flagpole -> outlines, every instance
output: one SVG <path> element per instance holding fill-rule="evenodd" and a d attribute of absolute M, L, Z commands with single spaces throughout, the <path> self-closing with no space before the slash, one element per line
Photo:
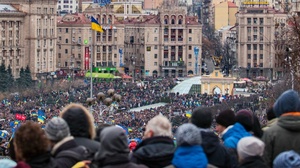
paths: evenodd
<path fill-rule="evenodd" d="M 92 30 L 92 40 L 91 45 L 90 60 L 90 98 L 93 98 L 93 83 L 92 72 L 93 66 L 92 68 L 93 62 L 93 58 L 94 46 L 94 42 L 95 30 Z M 92 114 L 92 104 L 90 107 L 90 111 Z"/>

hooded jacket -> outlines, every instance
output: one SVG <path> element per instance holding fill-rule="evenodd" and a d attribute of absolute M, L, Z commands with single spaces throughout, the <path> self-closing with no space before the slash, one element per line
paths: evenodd
<path fill-rule="evenodd" d="M 226 131 L 222 137 L 223 142 L 224 140 L 224 146 L 228 148 L 232 148 L 235 149 L 237 148 L 237 144 L 240 139 L 247 136 L 253 136 L 248 132 L 247 132 L 243 126 L 239 123 L 235 123 L 232 128 L 228 129 L 227 132 Z"/>
<path fill-rule="evenodd" d="M 71 103 L 70 105 L 66 106 L 60 114 L 60 118 L 61 116 L 67 123 L 70 129 L 70 132 L 74 139 L 77 145 L 81 145 L 85 147 L 92 153 L 96 153 L 100 145 L 100 143 L 96 141 L 92 140 L 94 139 L 96 134 L 95 133 L 94 120 L 92 116 L 88 110 L 83 106 L 79 104 L 77 104 Z"/>
<path fill-rule="evenodd" d="M 265 149 L 263 157 L 266 163 L 269 167 L 272 167 L 272 162 L 276 157 L 276 156 L 282 152 L 290 150 L 294 150 L 298 153 L 300 153 L 300 147 L 299 149 L 300 143 L 300 115 L 299 111 L 294 113 L 288 113 L 284 114 L 278 119 L 277 123 L 265 131 L 262 140 L 266 144 Z"/>
<path fill-rule="evenodd" d="M 148 138 L 144 140 L 137 146 L 133 152 L 131 160 L 136 163 L 140 164 L 144 164 L 150 168 L 154 168 L 163 167 L 173 164 L 171 162 L 176 148 L 173 141 L 170 137 L 157 136 L 155 137 Z"/>
<path fill-rule="evenodd" d="M 105 168 L 146 168 L 146 166 L 142 165 L 138 165 L 129 161 L 129 151 L 130 153 L 127 143 L 127 138 L 124 132 L 121 128 L 114 126 L 109 126 L 111 127 L 104 128 L 101 133 L 100 135 L 100 139 L 101 143 L 99 150 L 96 154 L 95 157 L 96 162 L 98 163 L 98 167 Z"/>
<path fill-rule="evenodd" d="M 32 168 L 57 168 L 57 165 L 54 160 L 51 156 L 50 152 L 48 152 L 43 154 L 33 158 L 33 159 L 26 161 L 27 164 Z"/>
<path fill-rule="evenodd" d="M 294 150 L 299 153 L 300 151 L 300 147 L 299 149 L 300 143 L 300 101 L 299 96 L 297 92 L 293 90 L 288 90 L 281 94 L 274 104 L 273 109 L 276 116 L 279 117 L 277 123 L 265 131 L 262 139 L 266 145 L 264 153 L 263 158 L 268 166 L 273 167 L 272 162 L 279 153 L 290 150 Z"/>
<path fill-rule="evenodd" d="M 220 143 L 219 139 L 216 134 L 211 131 L 209 131 L 201 130 L 202 140 L 202 146 L 207 157 L 208 161 L 208 163 L 217 167 L 228 168 L 232 167 L 231 166 L 230 157 L 229 153 L 225 147 Z"/>

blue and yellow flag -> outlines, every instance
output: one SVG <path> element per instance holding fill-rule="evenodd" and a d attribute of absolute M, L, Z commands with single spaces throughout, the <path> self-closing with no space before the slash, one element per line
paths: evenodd
<path fill-rule="evenodd" d="M 91 29 L 102 33 L 103 32 L 104 32 L 102 27 L 94 17 L 91 17 Z"/>
<path fill-rule="evenodd" d="M 187 111 L 186 113 L 186 117 L 189 118 L 190 118 L 192 114 L 191 111 Z"/>

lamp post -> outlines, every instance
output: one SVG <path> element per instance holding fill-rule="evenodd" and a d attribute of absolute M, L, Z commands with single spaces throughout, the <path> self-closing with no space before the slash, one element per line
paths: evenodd
<path fill-rule="evenodd" d="M 92 106 L 96 104 L 98 106 L 99 110 L 97 114 L 99 119 L 102 119 L 102 115 L 104 111 L 108 110 L 110 115 L 114 113 L 114 108 L 112 105 L 121 101 L 121 95 L 117 94 L 116 94 L 114 89 L 109 89 L 106 94 L 102 92 L 100 92 L 98 93 L 96 98 L 88 98 L 87 101 L 88 105 L 92 107 Z M 96 110 L 92 109 L 92 111 L 96 112 Z"/>

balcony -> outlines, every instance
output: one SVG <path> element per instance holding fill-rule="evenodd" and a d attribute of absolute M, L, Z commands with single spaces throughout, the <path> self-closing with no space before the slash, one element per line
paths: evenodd
<path fill-rule="evenodd" d="M 186 68 L 186 65 L 184 61 L 165 61 L 164 64 L 160 65 L 160 67 L 162 70 L 171 69 L 181 69 Z"/>

